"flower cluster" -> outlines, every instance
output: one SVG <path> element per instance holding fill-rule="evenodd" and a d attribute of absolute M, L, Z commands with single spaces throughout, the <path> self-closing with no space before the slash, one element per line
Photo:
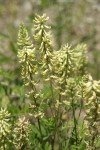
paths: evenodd
<path fill-rule="evenodd" d="M 39 43 L 40 46 L 38 47 L 39 51 L 40 52 L 38 52 L 40 56 L 40 60 L 39 60 L 41 65 L 42 73 L 43 75 L 47 75 L 49 77 L 45 80 L 50 80 L 50 76 L 52 72 L 52 56 L 53 50 L 51 41 L 50 34 L 48 30 L 50 29 L 50 26 L 48 26 L 45 24 L 48 19 L 49 18 L 45 15 L 47 14 L 43 14 L 43 16 L 38 16 L 38 14 L 34 20 L 34 37 L 35 41 Z"/>
<path fill-rule="evenodd" d="M 89 143 L 87 144 L 91 147 L 90 148 L 94 146 L 96 146 L 96 139 L 100 138 L 99 137 L 99 123 L 100 107 L 100 102 L 99 104 L 100 100 L 100 81 L 93 80 L 91 76 L 92 75 L 89 75 L 88 80 L 85 84 L 84 82 L 84 94 L 85 102 L 86 112 L 85 123 L 87 124 L 87 128 L 89 129 L 90 138 L 91 136 Z"/>
<path fill-rule="evenodd" d="M 18 45 L 19 49 L 18 52 L 18 56 L 20 60 L 19 62 L 20 62 L 22 70 L 22 77 L 24 81 L 25 87 L 26 85 L 29 89 L 30 86 L 34 86 L 33 87 L 35 86 L 35 82 L 33 82 L 32 77 L 33 79 L 33 74 L 35 74 L 37 70 L 36 62 L 35 57 L 35 48 L 34 50 L 33 45 L 28 34 L 26 27 L 22 24 L 21 23 L 19 32 L 18 37 Z M 32 92 L 31 90 L 30 93 Z"/>
<path fill-rule="evenodd" d="M 19 118 L 14 129 L 14 135 L 13 133 L 14 138 L 13 142 L 16 149 L 17 150 L 28 149 L 30 144 L 29 140 L 30 126 L 31 128 L 29 121 L 25 119 L 27 118 L 24 117 L 23 118 Z"/>
<path fill-rule="evenodd" d="M 10 115 L 6 109 L 2 109 L 1 107 L 0 114 L 0 149 L 1 149 L 5 148 L 6 150 L 7 143 L 11 140 L 9 139 L 9 135 L 11 132 L 11 126 L 10 119 Z"/>
<path fill-rule="evenodd" d="M 18 57 L 20 61 L 19 61 L 21 65 L 22 77 L 23 78 L 25 87 L 27 87 L 27 91 L 28 89 L 26 96 L 32 99 L 34 99 L 33 105 L 37 106 L 38 104 L 37 100 L 40 100 L 40 97 L 41 95 L 37 93 L 37 88 L 36 90 L 37 86 L 36 88 L 38 82 L 37 78 L 35 76 L 39 75 L 38 74 L 38 63 L 36 59 L 35 52 L 35 48 L 33 48 L 33 45 L 28 34 L 26 27 L 22 24 L 20 26 L 18 37 L 18 46 L 19 48 L 18 53 Z M 37 113 L 38 112 L 38 108 L 33 112 Z"/>

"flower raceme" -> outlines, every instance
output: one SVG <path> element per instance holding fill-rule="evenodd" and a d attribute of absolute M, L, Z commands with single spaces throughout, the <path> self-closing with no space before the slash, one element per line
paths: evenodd
<path fill-rule="evenodd" d="M 19 118 L 17 122 L 16 121 L 16 125 L 14 129 L 14 135 L 13 133 L 14 139 L 13 141 L 16 149 L 17 150 L 26 149 L 27 148 L 28 149 L 30 144 L 29 140 L 30 126 L 31 128 L 29 121 L 25 119 L 27 118 L 24 117 L 23 118 Z"/>
<path fill-rule="evenodd" d="M 100 107 L 100 81 L 93 80 L 92 76 L 90 74 L 88 77 L 88 82 L 86 83 L 84 83 L 84 94 L 86 113 L 85 122 L 87 126 L 88 130 L 89 128 L 90 139 L 90 143 L 87 143 L 88 146 L 91 150 L 92 148 L 92 146 L 96 148 L 96 140 L 99 139 L 99 123 Z"/>
<path fill-rule="evenodd" d="M 7 113 L 9 112 L 5 109 L 1 108 L 0 113 L 0 144 L 1 148 L 0 146 L 1 149 L 7 148 L 7 145 L 10 141 L 9 135 L 11 134 L 11 128 L 10 117 L 10 113 Z"/>

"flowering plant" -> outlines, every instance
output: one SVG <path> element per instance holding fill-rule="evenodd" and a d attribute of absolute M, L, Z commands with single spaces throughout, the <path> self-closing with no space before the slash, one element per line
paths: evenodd
<path fill-rule="evenodd" d="M 68 45 L 62 46 L 60 50 L 56 50 L 53 44 L 51 35 L 50 28 L 47 24 L 48 17 L 44 13 L 42 16 L 36 15 L 34 20 L 33 37 L 34 45 L 30 38 L 27 30 L 24 24 L 21 23 L 18 36 L 18 56 L 21 68 L 21 73 L 24 84 L 26 91 L 26 99 L 29 110 L 28 113 L 28 117 L 31 123 L 24 118 L 18 120 L 14 128 L 12 142 L 15 149 L 19 149 L 50 150 L 94 150 L 99 147 L 99 128 L 100 98 L 100 81 L 93 80 L 92 76 L 88 73 L 87 68 L 87 50 L 86 45 L 82 44 L 79 45 L 74 48 Z M 6 123 L 9 132 L 10 124 L 9 127 Z M 2 109 L 0 113 L 2 117 Z M 5 138 L 4 134 L 3 138 Z M 2 135 L 0 138 L 2 139 Z M 1 121 L 0 124 L 1 127 Z"/>

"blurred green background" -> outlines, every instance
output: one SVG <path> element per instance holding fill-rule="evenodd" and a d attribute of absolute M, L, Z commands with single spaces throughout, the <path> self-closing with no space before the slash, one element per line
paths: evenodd
<path fill-rule="evenodd" d="M 41 15 L 45 12 L 50 19 L 49 24 L 52 28 L 53 38 L 55 49 L 60 49 L 61 45 L 68 43 L 74 46 L 80 43 L 86 43 L 88 50 L 89 64 L 88 66 L 89 70 L 95 79 L 100 79 L 100 42 L 100 0 L 0 0 L 0 106 L 4 107 L 8 107 L 13 114 L 21 112 L 21 113 L 25 113 L 28 109 L 25 104 L 25 94 L 23 84 L 21 78 L 18 60 L 17 59 L 17 41 L 18 29 L 21 22 L 24 22 L 31 36 L 31 30 L 30 30 L 33 25 L 33 20 L 36 13 Z M 12 109 L 13 106 L 16 109 Z M 23 109 L 23 107 L 26 108 L 27 109 Z"/>

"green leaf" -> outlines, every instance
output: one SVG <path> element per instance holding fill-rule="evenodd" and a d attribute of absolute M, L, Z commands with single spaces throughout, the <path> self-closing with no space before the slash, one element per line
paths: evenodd
<path fill-rule="evenodd" d="M 48 6 L 49 3 L 48 0 L 41 0 L 42 4 L 42 6 Z"/>
<path fill-rule="evenodd" d="M 50 99 L 51 91 L 50 86 L 46 85 L 45 85 L 42 91 L 43 97 L 45 99 L 47 99 L 49 97 Z"/>
<path fill-rule="evenodd" d="M 6 37 L 6 39 L 10 37 L 5 33 L 0 32 L 0 40 L 3 39 L 5 39 Z"/>
<path fill-rule="evenodd" d="M 38 128 L 34 125 L 32 125 L 32 130 L 33 134 L 38 134 L 36 135 L 40 136 L 40 133 Z"/>
<path fill-rule="evenodd" d="M 4 54 L 0 53 L 0 63 L 5 63 L 10 62 L 14 59 L 13 58 L 5 56 Z"/>
<path fill-rule="evenodd" d="M 45 145 L 45 150 L 51 150 L 51 145 L 49 145 L 48 141 Z"/>
<path fill-rule="evenodd" d="M 17 52 L 17 48 L 15 44 L 14 45 L 13 41 L 10 41 L 9 45 L 10 43 L 10 50 L 14 53 L 16 54 Z"/>
<path fill-rule="evenodd" d="M 7 108 L 7 107 L 9 104 L 9 100 L 8 96 L 4 96 L 2 99 L 1 103 L 1 107 L 6 108 Z"/>

